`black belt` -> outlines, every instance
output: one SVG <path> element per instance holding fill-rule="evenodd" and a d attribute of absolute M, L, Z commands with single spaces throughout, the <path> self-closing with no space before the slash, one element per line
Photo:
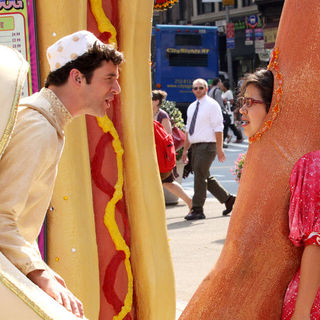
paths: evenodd
<path fill-rule="evenodd" d="M 204 144 L 216 144 L 216 142 L 199 142 L 197 143 L 193 143 L 190 145 L 194 146 Z"/>

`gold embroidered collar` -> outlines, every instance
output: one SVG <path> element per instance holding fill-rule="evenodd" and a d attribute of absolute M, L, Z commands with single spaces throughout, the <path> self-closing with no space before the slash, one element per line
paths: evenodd
<path fill-rule="evenodd" d="M 52 115 L 61 129 L 63 129 L 65 125 L 66 125 L 71 122 L 72 118 L 72 116 L 68 110 L 63 104 L 53 91 L 47 88 L 42 88 L 40 92 L 40 96 L 41 94 L 45 99 L 49 101 L 50 104 L 49 111 Z"/>

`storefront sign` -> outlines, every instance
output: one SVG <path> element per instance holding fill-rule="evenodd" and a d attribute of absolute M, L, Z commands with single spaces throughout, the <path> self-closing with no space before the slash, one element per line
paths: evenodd
<path fill-rule="evenodd" d="M 271 27 L 273 28 L 266 28 L 264 29 L 264 33 L 265 47 L 270 49 L 273 48 L 275 43 L 278 29 L 275 27 Z"/>
<path fill-rule="evenodd" d="M 244 20 L 242 21 L 238 21 L 234 23 L 235 25 L 235 30 L 242 30 L 246 29 L 246 24 Z"/>
<path fill-rule="evenodd" d="M 264 30 L 261 28 L 257 28 L 254 30 L 255 36 L 255 40 L 264 40 Z"/>
<path fill-rule="evenodd" d="M 226 6 L 234 6 L 234 2 L 236 1 L 233 0 L 222 0 L 223 5 Z"/>
<path fill-rule="evenodd" d="M 235 47 L 235 35 L 234 24 L 232 23 L 228 23 L 226 27 L 226 32 L 227 48 L 232 49 L 236 48 Z"/>
<path fill-rule="evenodd" d="M 256 27 L 258 24 L 258 19 L 257 15 L 252 15 L 248 17 L 247 18 L 247 23 L 248 27 L 252 28 L 252 29 Z"/>
<path fill-rule="evenodd" d="M 264 32 L 262 28 L 257 28 L 254 30 L 255 36 L 255 52 L 258 53 L 263 53 L 264 51 Z"/>
<path fill-rule="evenodd" d="M 258 53 L 263 53 L 264 51 L 264 40 L 255 40 L 255 52 Z"/>
<path fill-rule="evenodd" d="M 245 45 L 253 45 L 253 30 L 251 29 L 246 29 L 245 32 Z"/>
<path fill-rule="evenodd" d="M 19 51 L 29 63 L 31 67 L 31 72 L 28 73 L 28 79 L 25 83 L 22 92 L 22 96 L 27 96 L 38 90 L 38 73 L 36 52 L 34 10 L 34 0 L 0 0 L 0 44 L 9 46 Z"/>

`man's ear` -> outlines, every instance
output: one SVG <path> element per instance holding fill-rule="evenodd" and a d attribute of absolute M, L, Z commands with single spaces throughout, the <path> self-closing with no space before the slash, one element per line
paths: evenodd
<path fill-rule="evenodd" d="M 84 80 L 84 77 L 82 73 L 77 69 L 73 69 L 70 71 L 69 78 L 74 85 L 79 86 L 81 85 Z"/>

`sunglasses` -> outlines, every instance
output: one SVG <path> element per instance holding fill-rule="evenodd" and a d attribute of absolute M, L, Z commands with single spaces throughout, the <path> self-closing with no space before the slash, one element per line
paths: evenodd
<path fill-rule="evenodd" d="M 249 108 L 254 104 L 265 104 L 265 102 L 261 100 L 257 100 L 253 98 L 249 97 L 242 97 L 238 99 L 240 106 L 240 107 L 247 106 L 245 107 Z"/>
<path fill-rule="evenodd" d="M 201 86 L 199 87 L 193 87 L 193 90 L 197 91 L 198 90 L 202 90 L 205 88 Z"/>

